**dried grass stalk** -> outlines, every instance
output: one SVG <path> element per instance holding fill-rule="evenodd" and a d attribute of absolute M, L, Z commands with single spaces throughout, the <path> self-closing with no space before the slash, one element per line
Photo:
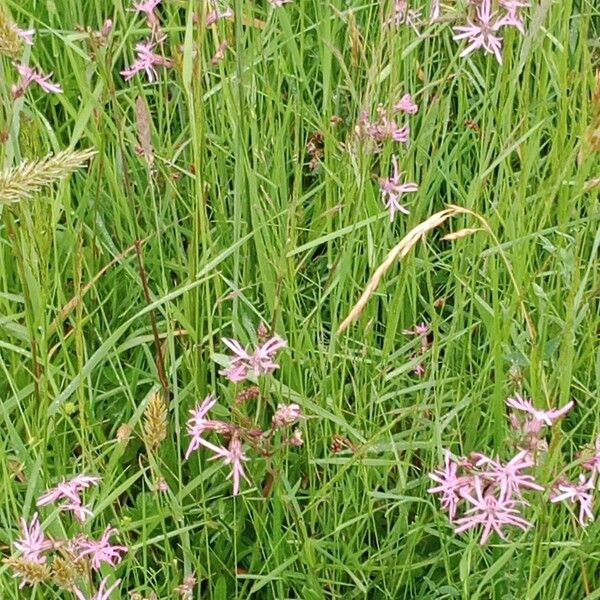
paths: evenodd
<path fill-rule="evenodd" d="M 22 50 L 23 43 L 17 32 L 15 25 L 4 11 L 0 7 L 0 54 L 7 56 L 14 59 L 18 58 Z"/>
<path fill-rule="evenodd" d="M 144 98 L 140 96 L 137 96 L 135 105 L 136 121 L 139 144 L 142 153 L 149 166 L 152 167 L 154 163 L 154 156 L 151 135 L 151 118 L 147 104 Z"/>
<path fill-rule="evenodd" d="M 369 300 L 376 290 L 385 274 L 392 265 L 397 259 L 401 259 L 408 254 L 413 247 L 430 231 L 438 227 L 451 217 L 466 212 L 459 207 L 452 206 L 436 213 L 410 230 L 404 238 L 390 251 L 381 265 L 377 268 L 358 301 L 338 328 L 337 335 L 341 334 L 344 331 L 359 317 Z"/>
<path fill-rule="evenodd" d="M 162 393 L 157 391 L 152 394 L 149 401 L 144 414 L 144 423 L 143 427 L 144 433 L 144 441 L 150 449 L 157 449 L 166 437 L 167 433 L 167 407 L 163 397 Z"/>
<path fill-rule="evenodd" d="M 87 149 L 74 151 L 66 150 L 39 160 L 27 161 L 18 166 L 0 172 L 0 203 L 13 203 L 29 197 L 38 192 L 44 187 L 62 179 L 81 167 L 96 154 L 95 150 Z"/>

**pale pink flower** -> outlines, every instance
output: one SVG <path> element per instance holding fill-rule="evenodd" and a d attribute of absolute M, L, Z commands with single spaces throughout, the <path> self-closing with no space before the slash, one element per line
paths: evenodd
<path fill-rule="evenodd" d="M 503 26 L 512 26 L 517 28 L 521 34 L 525 34 L 524 23 L 524 18 L 520 11 L 522 9 L 530 6 L 529 2 L 525 0 L 499 0 L 499 6 L 506 11 L 506 15 L 500 19 Z"/>
<path fill-rule="evenodd" d="M 274 336 L 257 347 L 253 353 L 250 353 L 242 347 L 240 343 L 236 340 L 228 338 L 223 338 L 223 343 L 234 353 L 230 358 L 230 365 L 220 373 L 224 375 L 231 381 L 236 383 L 245 379 L 252 373 L 258 376 L 268 373 L 279 368 L 278 364 L 274 362 L 275 354 L 281 349 L 287 346 L 286 342 L 278 336 Z"/>
<path fill-rule="evenodd" d="M 68 511 L 72 512 L 77 521 L 81 523 L 84 523 L 88 517 L 93 517 L 93 512 L 87 507 L 83 505 L 80 500 L 75 502 L 67 502 L 60 506 L 60 511 Z"/>
<path fill-rule="evenodd" d="M 495 460 L 482 454 L 476 454 L 477 460 L 475 466 L 480 467 L 485 464 L 486 470 L 480 475 L 487 480 L 492 480 L 498 487 L 500 492 L 500 496 L 505 498 L 522 495 L 522 488 L 525 488 L 536 491 L 542 491 L 545 489 L 535 482 L 534 478 L 530 475 L 522 473 L 522 471 L 535 465 L 535 462 L 527 450 L 523 450 L 518 453 L 507 463 L 503 463 L 497 459 Z"/>
<path fill-rule="evenodd" d="M 20 80 L 18 84 L 12 86 L 11 91 L 14 98 L 21 97 L 33 82 L 40 86 L 43 91 L 47 93 L 62 93 L 61 85 L 53 83 L 50 79 L 53 73 L 45 75 L 37 70 L 23 64 L 15 64 L 17 70 L 20 76 Z"/>
<path fill-rule="evenodd" d="M 473 477 L 469 475 L 462 476 L 458 475 L 459 463 L 453 459 L 449 450 L 444 450 L 444 467 L 433 471 L 429 476 L 437 485 L 428 489 L 428 493 L 436 494 L 440 494 L 440 502 L 442 509 L 447 511 L 449 520 L 454 522 L 459 502 L 463 499 L 464 495 L 470 491 L 473 485 Z"/>
<path fill-rule="evenodd" d="M 526 400 L 517 393 L 514 398 L 508 398 L 506 401 L 507 406 L 517 410 L 520 410 L 532 416 L 534 420 L 541 422 L 548 426 L 552 426 L 555 422 L 569 412 L 574 407 L 574 402 L 570 401 L 561 408 L 557 409 L 544 410 L 536 409 L 529 400 Z"/>
<path fill-rule="evenodd" d="M 516 526 L 525 531 L 531 524 L 521 517 L 519 511 L 514 507 L 519 503 L 501 494 L 497 495 L 488 489 L 484 492 L 480 478 L 476 476 L 474 480 L 474 495 L 468 492 L 463 494 L 464 499 L 471 504 L 472 508 L 466 510 L 464 517 L 457 519 L 455 533 L 460 533 L 483 524 L 483 530 L 480 544 L 485 545 L 492 531 L 496 532 L 502 539 L 507 540 L 501 528 L 510 525 Z"/>
<path fill-rule="evenodd" d="M 415 182 L 400 183 L 402 174 L 399 170 L 396 156 L 392 156 L 393 174 L 390 178 L 384 178 L 380 179 L 380 189 L 385 207 L 389 210 L 390 217 L 390 221 L 394 220 L 396 212 L 400 212 L 406 214 L 410 213 L 399 201 L 402 195 L 406 193 L 418 191 L 418 186 Z"/>
<path fill-rule="evenodd" d="M 238 495 L 240 487 L 240 478 L 242 477 L 249 483 L 251 482 L 246 475 L 243 466 L 242 461 L 247 461 L 248 457 L 244 454 L 241 442 L 238 437 L 234 435 L 231 440 L 227 449 L 209 444 L 206 445 L 215 452 L 216 456 L 212 457 L 211 460 L 222 458 L 225 465 L 231 465 L 231 471 L 227 478 L 232 478 L 233 484 L 233 496 Z"/>
<path fill-rule="evenodd" d="M 440 0 L 431 0 L 430 19 L 430 23 L 432 23 L 439 19 L 440 13 Z"/>
<path fill-rule="evenodd" d="M 458 26 L 453 28 L 456 33 L 453 37 L 454 41 L 467 40 L 468 46 L 460 53 L 460 57 L 464 57 L 481 47 L 485 52 L 494 54 L 499 64 L 502 64 L 502 57 L 501 53 L 502 45 L 502 39 L 495 34 L 503 25 L 502 21 L 496 17 L 496 13 L 492 13 L 491 8 L 491 0 L 482 0 L 476 10 L 477 16 L 474 20 L 468 19 L 468 26 Z"/>
<path fill-rule="evenodd" d="M 154 11 L 158 4 L 160 4 L 161 0 L 144 0 L 133 3 L 133 8 L 136 12 L 145 14 L 149 25 L 153 31 L 159 30 L 160 26 L 159 20 Z"/>
<path fill-rule="evenodd" d="M 284 404 L 279 404 L 277 409 L 272 419 L 272 425 L 274 429 L 288 426 L 296 422 L 302 415 L 300 407 L 298 404 L 293 403 L 288 405 Z"/>
<path fill-rule="evenodd" d="M 386 24 L 395 26 L 397 28 L 404 24 L 408 25 L 414 30 L 417 35 L 419 35 L 418 25 L 420 25 L 422 10 L 409 9 L 408 4 L 408 0 L 394 0 L 393 14 L 386 22 Z"/>
<path fill-rule="evenodd" d="M 216 65 L 223 59 L 225 55 L 225 51 L 229 46 L 227 40 L 224 40 L 218 47 L 215 53 L 211 59 L 211 64 Z"/>
<path fill-rule="evenodd" d="M 388 139 L 405 144 L 409 141 L 410 129 L 409 125 L 400 126 L 392 119 L 388 119 L 387 112 L 381 105 L 378 109 L 378 121 L 374 123 L 368 124 L 366 130 L 368 135 L 377 142 L 382 142 Z"/>
<path fill-rule="evenodd" d="M 100 477 L 84 475 L 78 475 L 68 480 L 64 478 L 58 483 L 56 487 L 49 489 L 38 498 L 37 506 L 42 506 L 64 499 L 68 500 L 74 503 L 80 503 L 80 492 L 96 484 L 100 481 Z"/>
<path fill-rule="evenodd" d="M 212 420 L 205 418 L 210 409 L 216 404 L 217 400 L 214 394 L 209 394 L 202 402 L 190 411 L 190 417 L 187 423 L 187 433 L 192 438 L 185 454 L 185 459 L 188 459 L 192 452 L 198 450 L 201 446 L 214 447 L 201 437 L 205 431 L 216 431 L 222 433 L 228 432 L 232 430 L 232 426 L 222 421 Z"/>
<path fill-rule="evenodd" d="M 196 583 L 196 577 L 192 574 L 188 574 L 190 575 L 185 576 L 183 581 L 180 585 L 175 588 L 175 592 L 185 599 L 191 599 L 193 595 L 193 590 Z"/>
<path fill-rule="evenodd" d="M 137 43 L 135 47 L 137 54 L 137 58 L 130 67 L 120 72 L 125 80 L 129 80 L 137 73 L 141 71 L 145 72 L 150 82 L 154 82 L 158 78 L 158 74 L 155 68 L 157 66 L 168 68 L 172 66 L 172 61 L 154 52 L 156 43 L 152 41 Z"/>
<path fill-rule="evenodd" d="M 429 325 L 424 322 L 422 322 L 415 325 L 413 329 L 403 330 L 402 333 L 406 335 L 411 335 L 424 336 L 429 335 L 430 329 Z"/>
<path fill-rule="evenodd" d="M 413 367 L 412 372 L 419 377 L 423 377 L 426 373 L 426 369 L 424 365 L 422 363 L 418 363 Z"/>
<path fill-rule="evenodd" d="M 282 7 L 284 4 L 292 2 L 292 0 L 269 0 L 270 4 L 276 7 Z"/>
<path fill-rule="evenodd" d="M 33 41 L 33 37 L 37 31 L 34 29 L 24 30 L 20 28 L 14 23 L 10 25 L 12 29 L 23 42 L 27 45 L 32 46 L 34 42 Z"/>
<path fill-rule="evenodd" d="M 110 537 L 117 533 L 117 529 L 108 526 L 99 540 L 94 540 L 89 538 L 83 537 L 78 540 L 76 544 L 78 552 L 77 560 L 87 556 L 91 557 L 91 565 L 94 570 L 99 570 L 103 562 L 108 564 L 114 566 L 120 563 L 122 559 L 122 554 L 128 551 L 127 546 L 113 545 L 110 544 Z"/>
<path fill-rule="evenodd" d="M 583 473 L 579 477 L 579 484 L 567 483 L 569 482 L 560 483 L 556 486 L 557 492 L 552 493 L 551 502 L 554 503 L 564 501 L 570 501 L 572 504 L 579 502 L 579 511 L 578 520 L 581 526 L 586 527 L 589 523 L 595 519 L 592 511 L 593 501 L 593 496 L 591 492 L 595 487 L 595 474 L 594 472 L 588 481 Z"/>
<path fill-rule="evenodd" d="M 207 27 L 211 26 L 219 20 L 223 18 L 229 18 L 234 15 L 233 10 L 228 9 L 222 12 L 214 10 L 207 13 L 205 23 Z"/>
<path fill-rule="evenodd" d="M 31 523 L 28 525 L 25 519 L 21 517 L 21 526 L 23 533 L 23 537 L 18 539 L 14 542 L 14 546 L 22 553 L 24 559 L 35 563 L 42 564 L 46 562 L 46 557 L 42 554 L 51 550 L 54 546 L 53 542 L 45 537 L 38 518 L 38 513 L 35 513 L 32 518 Z"/>
<path fill-rule="evenodd" d="M 403 112 L 411 114 L 416 114 L 418 111 L 418 105 L 414 101 L 410 94 L 405 94 L 400 100 L 394 107 L 395 112 Z"/>
<path fill-rule="evenodd" d="M 296 447 L 301 447 L 304 443 L 303 437 L 302 436 L 302 432 L 300 429 L 296 428 L 288 439 L 288 443 Z"/>
<path fill-rule="evenodd" d="M 73 592 L 77 598 L 77 600 L 109 600 L 112 592 L 117 588 L 121 581 L 121 579 L 117 579 L 110 588 L 106 588 L 108 577 L 105 577 L 101 582 L 99 587 L 96 593 L 92 596 L 88 598 L 84 595 L 82 591 L 76 587 L 73 588 Z"/>
<path fill-rule="evenodd" d="M 594 455 L 589 458 L 584 460 L 582 464 L 583 468 L 591 471 L 595 473 L 600 474 L 600 436 L 598 436 L 595 442 L 595 446 Z"/>

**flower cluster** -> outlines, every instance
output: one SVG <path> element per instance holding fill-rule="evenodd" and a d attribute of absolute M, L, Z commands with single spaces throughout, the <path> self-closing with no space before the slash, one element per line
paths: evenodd
<path fill-rule="evenodd" d="M 272 442 L 277 431 L 286 431 L 303 416 L 298 404 L 280 404 L 272 417 L 270 427 L 264 431 L 259 427 L 247 421 L 240 425 L 232 422 L 208 418 L 208 414 L 215 406 L 218 399 L 211 393 L 192 410 L 186 426 L 190 441 L 184 456 L 187 460 L 193 453 L 203 447 L 214 453 L 210 460 L 222 459 L 223 463 L 231 468 L 228 477 L 232 479 L 233 487 L 233 496 L 239 494 L 242 478 L 249 482 L 243 464 L 250 459 L 244 449 L 244 442 L 256 452 L 268 459 L 272 454 Z M 222 341 L 233 353 L 229 358 L 229 366 L 220 373 L 232 382 L 237 383 L 253 375 L 257 377 L 272 372 L 280 367 L 275 361 L 275 354 L 287 345 L 283 339 L 277 336 L 273 336 L 261 343 L 251 352 L 245 349 L 237 340 L 226 338 Z M 282 439 L 281 446 L 302 446 L 301 430 L 297 429 Z M 211 432 L 227 440 L 227 446 L 218 445 L 206 439 L 205 435 Z M 259 327 L 259 338 L 265 338 L 264 327 Z M 258 397 L 254 387 L 248 399 Z"/>
<path fill-rule="evenodd" d="M 425 354 L 429 348 L 430 344 L 429 338 L 430 334 L 430 327 L 424 322 L 417 324 L 411 329 L 403 330 L 403 334 L 405 335 L 418 337 L 419 341 L 419 350 L 417 356 Z M 418 362 L 413 369 L 413 373 L 419 376 L 423 376 L 426 371 L 425 366 L 422 362 Z"/>
<path fill-rule="evenodd" d="M 492 11 L 492 0 L 468 0 L 472 14 L 467 19 L 467 24 L 454 27 L 455 34 L 452 38 L 456 41 L 465 41 L 468 45 L 461 51 L 460 56 L 464 57 L 479 49 L 494 55 L 498 63 L 502 64 L 502 47 L 503 39 L 499 34 L 504 27 L 514 27 L 522 34 L 524 34 L 524 18 L 522 10 L 530 5 L 527 0 L 498 0 L 499 11 Z"/>
<path fill-rule="evenodd" d="M 546 489 L 535 480 L 530 470 L 538 465 L 545 451 L 544 428 L 552 426 L 573 408 L 573 401 L 558 409 L 542 410 L 536 409 L 530 401 L 517 395 L 506 401 L 507 406 L 515 411 L 509 415 L 509 421 L 513 426 L 517 440 L 517 453 L 507 462 L 476 452 L 466 458 L 454 458 L 448 449 L 444 454 L 444 466 L 428 475 L 435 483 L 428 491 L 439 496 L 440 504 L 458 533 L 482 526 L 480 544 L 485 544 L 494 530 L 502 539 L 506 539 L 504 529 L 510 525 L 525 530 L 531 525 L 523 513 L 529 503 L 524 494 L 535 492 L 542 493 Z M 579 505 L 578 521 L 583 527 L 593 518 L 592 505 L 596 479 L 600 464 L 600 437 L 594 451 L 582 464 L 591 475 L 581 474 L 577 483 L 573 483 L 561 477 L 550 487 L 549 496 L 552 503 L 564 501 Z"/>
<path fill-rule="evenodd" d="M 5 560 L 6 564 L 12 569 L 14 576 L 21 579 L 19 587 L 45 582 L 51 579 L 60 586 L 72 592 L 80 600 L 108 600 L 112 591 L 118 587 L 120 579 L 107 588 L 108 578 L 104 577 L 91 597 L 87 598 L 81 588 L 88 587 L 91 580 L 91 571 L 98 571 L 103 563 L 113 567 L 121 563 L 122 555 L 129 549 L 125 546 L 111 544 L 110 538 L 118 532 L 109 525 L 99 540 L 93 539 L 81 533 L 69 539 L 61 540 L 53 540 L 46 536 L 36 512 L 29 523 L 25 519 L 21 519 L 21 536 L 13 542 L 18 554 Z M 69 479 L 63 478 L 56 486 L 45 491 L 37 500 L 37 506 L 41 507 L 58 502 L 62 502 L 58 509 L 72 512 L 77 521 L 81 522 L 94 515 L 88 506 L 84 506 L 81 495 L 84 490 L 99 483 L 100 477 L 85 475 L 78 475 Z M 56 552 L 49 565 L 48 558 L 49 552 Z"/>
<path fill-rule="evenodd" d="M 161 45 L 165 38 L 161 31 L 160 22 L 155 11 L 161 0 L 146 0 L 139 2 L 134 2 L 132 11 L 144 14 L 151 31 L 150 39 L 137 43 L 135 47 L 137 58 L 129 67 L 121 71 L 121 74 L 125 80 L 129 80 L 135 75 L 140 72 L 144 72 L 151 83 L 157 80 L 158 76 L 156 67 L 170 68 L 173 64 L 172 60 L 165 57 L 155 51 L 158 45 Z"/>

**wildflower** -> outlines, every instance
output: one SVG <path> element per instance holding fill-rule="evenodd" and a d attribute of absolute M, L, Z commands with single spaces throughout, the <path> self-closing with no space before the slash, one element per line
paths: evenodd
<path fill-rule="evenodd" d="M 367 125 L 367 133 L 371 138 L 377 142 L 382 142 L 388 139 L 405 144 L 409 141 L 410 130 L 409 125 L 399 126 L 395 121 L 388 118 L 386 110 L 381 105 L 378 109 L 378 121 Z"/>
<path fill-rule="evenodd" d="M 269 0 L 270 4 L 274 6 L 275 7 L 282 7 L 284 4 L 292 2 L 292 0 Z"/>
<path fill-rule="evenodd" d="M 418 111 L 418 105 L 414 101 L 410 94 L 405 94 L 400 100 L 394 107 L 395 112 L 405 112 L 411 114 L 416 114 Z"/>
<path fill-rule="evenodd" d="M 425 367 L 422 363 L 418 363 L 413 367 L 412 371 L 416 376 L 421 377 L 425 375 L 426 371 Z"/>
<path fill-rule="evenodd" d="M 85 537 L 78 540 L 76 545 L 78 550 L 77 561 L 88 555 L 91 559 L 91 565 L 94 570 L 99 570 L 103 561 L 113 566 L 117 565 L 122 559 L 122 554 L 128 550 L 126 546 L 110 545 L 110 537 L 117 533 L 117 530 L 108 526 L 99 540 L 95 540 Z"/>
<path fill-rule="evenodd" d="M 398 201 L 401 196 L 405 193 L 418 191 L 418 187 L 416 183 L 412 182 L 401 184 L 400 179 L 402 174 L 399 170 L 396 156 L 392 156 L 393 169 L 393 173 L 392 177 L 380 179 L 380 189 L 385 207 L 389 210 L 390 216 L 390 221 L 394 220 L 396 212 L 401 212 L 409 215 L 409 211 L 402 205 Z"/>
<path fill-rule="evenodd" d="M 497 494 L 487 489 L 483 491 L 481 479 L 477 476 L 473 478 L 475 496 L 467 492 L 462 493 L 464 499 L 471 504 L 472 508 L 466 510 L 464 517 L 457 519 L 455 533 L 460 533 L 479 525 L 483 525 L 483 532 L 479 543 L 484 546 L 493 530 L 503 539 L 507 540 L 501 528 L 508 525 L 516 526 L 525 531 L 530 526 L 529 522 L 522 518 L 516 508 L 517 502 L 505 496 L 501 493 Z"/>
<path fill-rule="evenodd" d="M 158 4 L 160 4 L 161 0 L 144 0 L 133 3 L 133 8 L 136 12 L 145 14 L 148 22 L 148 24 L 153 31 L 157 31 L 160 27 L 159 21 L 154 11 Z"/>
<path fill-rule="evenodd" d="M 86 507 L 82 505 L 80 494 L 83 490 L 99 482 L 100 478 L 95 476 L 79 475 L 69 480 L 63 479 L 57 486 L 48 490 L 38 498 L 37 506 L 43 506 L 63 499 L 67 501 L 59 509 L 73 512 L 78 521 L 84 522 L 87 516 L 91 516 L 92 512 Z"/>
<path fill-rule="evenodd" d="M 588 481 L 583 473 L 579 477 L 579 484 L 574 484 L 566 482 L 557 484 L 558 493 L 553 493 L 551 500 L 552 503 L 568 500 L 572 503 L 579 502 L 579 511 L 578 520 L 580 525 L 584 527 L 588 525 L 590 521 L 594 520 L 594 516 L 592 511 L 593 497 L 590 491 L 595 488 L 594 473 Z"/>
<path fill-rule="evenodd" d="M 520 11 L 523 8 L 529 7 L 530 3 L 525 0 L 499 0 L 499 6 L 506 11 L 506 15 L 501 19 L 501 23 L 506 26 L 513 26 L 517 28 L 521 34 L 525 34 L 524 23 L 524 18 Z"/>
<path fill-rule="evenodd" d="M 290 445 L 297 447 L 301 447 L 304 443 L 301 430 L 297 428 L 295 428 L 291 436 L 287 440 Z"/>
<path fill-rule="evenodd" d="M 273 429 L 289 426 L 298 420 L 302 416 L 301 410 L 298 404 L 293 403 L 288 405 L 284 404 L 279 404 L 277 410 L 272 419 L 272 423 Z"/>
<path fill-rule="evenodd" d="M 447 510 L 449 521 L 454 521 L 459 503 L 471 488 L 473 484 L 473 478 L 469 476 L 458 476 L 459 463 L 453 460 L 449 450 L 445 450 L 444 455 L 444 467 L 433 471 L 429 476 L 437 485 L 428 489 L 428 493 L 437 494 L 441 494 L 440 501 L 443 510 Z"/>
<path fill-rule="evenodd" d="M 169 491 L 169 486 L 165 479 L 161 477 L 158 481 L 155 488 L 157 492 L 160 492 L 165 493 Z"/>
<path fill-rule="evenodd" d="M 229 46 L 227 40 L 224 40 L 218 47 L 215 53 L 211 59 L 211 64 L 216 65 L 223 59 L 225 55 L 225 51 Z"/>
<path fill-rule="evenodd" d="M 20 76 L 20 80 L 18 85 L 13 85 L 11 91 L 14 98 L 17 98 L 23 95 L 29 86 L 33 83 L 35 83 L 41 87 L 44 92 L 49 93 L 62 93 L 62 89 L 61 86 L 50 81 L 50 79 L 53 73 L 45 75 L 35 69 L 23 64 L 15 64 L 17 70 Z"/>
<path fill-rule="evenodd" d="M 522 492 L 522 488 L 526 488 L 537 491 L 543 491 L 543 487 L 537 484 L 532 476 L 522 473 L 522 471 L 535 465 L 535 462 L 527 451 L 523 450 L 513 457 L 508 463 L 504 464 L 498 460 L 494 460 L 482 454 L 477 455 L 478 459 L 475 465 L 479 467 L 486 464 L 487 469 L 483 475 L 486 479 L 491 479 L 498 487 L 500 492 L 500 496 L 507 498 L 515 495 L 520 496 Z"/>
<path fill-rule="evenodd" d="M 527 413 L 531 415 L 535 421 L 551 426 L 560 418 L 569 412 L 574 407 L 574 402 L 570 401 L 561 408 L 548 410 L 545 411 L 534 408 L 531 401 L 525 399 L 517 393 L 514 398 L 508 398 L 506 402 L 507 406 Z M 531 425 L 535 428 L 535 423 Z"/>
<path fill-rule="evenodd" d="M 105 600 L 109 600 L 111 593 L 117 588 L 121 581 L 121 579 L 117 579 L 113 585 L 108 588 L 106 588 L 108 577 L 105 577 L 101 582 L 97 592 L 92 596 L 88 599 L 85 596 L 81 590 L 77 588 L 72 589 L 78 600 Z"/>
<path fill-rule="evenodd" d="M 438 20 L 440 15 L 440 0 L 431 0 L 430 20 L 430 24 Z"/>
<path fill-rule="evenodd" d="M 244 349 L 239 342 L 233 339 L 223 338 L 223 343 L 234 353 L 230 358 L 230 366 L 221 372 L 224 375 L 232 382 L 236 383 L 245 379 L 252 373 L 259 376 L 270 372 L 280 367 L 274 361 L 275 354 L 282 348 L 286 347 L 287 343 L 283 339 L 278 336 L 274 336 L 256 348 L 252 355 Z"/>
<path fill-rule="evenodd" d="M 46 563 L 46 557 L 42 554 L 50 550 L 54 547 L 54 543 L 46 538 L 39 522 L 38 513 L 35 513 L 32 518 L 31 523 L 28 525 L 25 519 L 21 518 L 21 526 L 23 533 L 23 537 L 14 542 L 15 547 L 22 553 L 23 559 L 40 564 Z"/>
<path fill-rule="evenodd" d="M 196 583 L 196 577 L 192 574 L 188 574 L 190 575 L 185 576 L 183 581 L 180 585 L 175 588 L 175 592 L 185 599 L 191 599 L 193 595 L 193 589 Z"/>
<path fill-rule="evenodd" d="M 418 36 L 419 34 L 418 27 L 420 24 L 422 10 L 408 9 L 408 0 L 394 0 L 394 4 L 393 15 L 387 20 L 386 24 L 390 24 L 398 28 L 405 23 L 412 28 Z"/>
<path fill-rule="evenodd" d="M 205 21 L 205 25 L 208 27 L 212 25 L 222 18 L 228 18 L 232 17 L 234 13 L 229 9 L 222 12 L 214 10 L 207 13 Z"/>
<path fill-rule="evenodd" d="M 402 330 L 404 331 L 402 333 L 406 335 L 410 335 L 427 336 L 430 331 L 430 327 L 424 321 L 415 325 L 413 329 Z"/>
<path fill-rule="evenodd" d="M 20 28 L 15 24 L 11 22 L 11 28 L 22 41 L 24 44 L 31 46 L 33 45 L 33 37 L 37 31 L 34 29 L 24 30 Z"/>
<path fill-rule="evenodd" d="M 465 57 L 477 49 L 481 48 L 488 53 L 493 53 L 499 64 L 502 64 L 502 58 L 501 54 L 502 44 L 502 39 L 495 34 L 503 25 L 503 21 L 495 18 L 496 13 L 491 13 L 491 0 L 481 0 L 481 4 L 476 9 L 477 17 L 473 20 L 468 20 L 468 25 L 454 27 L 456 34 L 452 37 L 456 42 L 465 39 L 469 44 L 460 54 L 461 57 Z"/>
<path fill-rule="evenodd" d="M 172 66 L 172 61 L 154 52 L 156 42 L 150 41 L 137 43 L 135 47 L 137 54 L 137 58 L 128 69 L 120 71 L 125 80 L 129 80 L 137 73 L 141 71 L 145 72 L 150 82 L 154 82 L 158 77 L 155 66 L 161 66 L 168 68 Z"/>
<path fill-rule="evenodd" d="M 225 465 L 231 465 L 231 471 L 227 478 L 232 478 L 233 484 L 233 496 L 238 495 L 240 487 L 240 477 L 243 477 L 249 483 L 251 482 L 246 475 L 241 461 L 247 461 L 248 457 L 244 454 L 241 443 L 238 437 L 234 435 L 231 440 L 228 449 L 215 446 L 211 444 L 205 444 L 215 452 L 215 456 L 210 459 L 212 460 L 221 457 Z"/>
<path fill-rule="evenodd" d="M 208 412 L 217 402 L 216 398 L 213 394 L 209 394 L 203 401 L 203 402 L 190 411 L 191 416 L 187 423 L 187 433 L 192 438 L 185 454 L 185 459 L 188 459 L 192 452 L 196 450 L 202 445 L 209 447 L 213 447 L 201 437 L 205 431 L 213 431 L 226 432 L 230 430 L 232 426 L 227 423 L 221 421 L 211 420 L 205 418 Z"/>
<path fill-rule="evenodd" d="M 589 470 L 595 473 L 600 473 L 600 435 L 596 439 L 592 456 L 586 457 L 581 465 L 587 470 Z"/>

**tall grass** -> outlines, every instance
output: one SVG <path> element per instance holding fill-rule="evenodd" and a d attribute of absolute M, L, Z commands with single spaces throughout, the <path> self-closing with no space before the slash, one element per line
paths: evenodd
<path fill-rule="evenodd" d="M 591 0 L 534 0 L 526 36 L 507 35 L 502 66 L 481 53 L 461 60 L 448 22 L 425 26 L 419 38 L 411 29 L 382 27 L 391 2 L 298 0 L 275 10 L 267 2 L 234 0 L 230 8 L 243 17 L 200 28 L 192 17 L 205 3 L 162 1 L 159 12 L 175 64 L 154 85 L 139 76 L 126 83 L 118 73 L 133 61 L 133 47 L 148 31 L 126 1 L 4 0 L 15 22 L 38 30 L 35 45 L 24 58 L 55 75 L 65 93 L 47 97 L 36 90 L 13 102 L 9 91 L 15 75 L 8 58 L 1 62 L 0 165 L 4 172 L 66 148 L 93 148 L 97 153 L 88 166 L 26 201 L 0 206 L 0 553 L 7 555 L 21 516 L 33 514 L 36 496 L 66 473 L 95 472 L 104 478 L 93 498 L 96 516 L 90 531 L 114 525 L 131 548 L 118 568 L 123 599 L 130 590 L 167 599 L 189 572 L 199 579 L 193 598 L 402 598 L 529 599 L 600 598 L 598 523 L 582 531 L 566 508 L 540 503 L 534 507 L 534 528 L 480 548 L 476 534 L 456 536 L 430 494 L 427 473 L 441 461 L 443 448 L 506 455 L 508 430 L 503 400 L 521 389 L 540 406 L 558 406 L 574 398 L 577 408 L 553 431 L 544 476 L 548 483 L 576 459 L 576 450 L 600 434 L 600 268 L 599 154 L 591 135 L 599 111 L 595 72 L 600 66 L 600 7 Z M 247 408 L 259 420 L 280 402 L 298 402 L 304 413 L 304 447 L 286 452 L 268 476 L 262 459 L 247 465 L 254 484 L 235 499 L 219 465 L 199 453 L 183 461 L 187 410 L 212 391 L 224 406 L 233 405 L 238 389 L 218 375 L 223 335 L 249 342 L 261 318 L 289 342 L 278 373 L 261 381 L 261 397 Z M 393 102 L 412 91 L 421 109 L 411 119 L 411 141 L 400 162 L 421 190 L 410 199 L 410 215 L 390 222 L 380 201 L 377 176 L 389 173 L 391 146 L 376 156 L 356 142 L 355 128 L 360 112 Z M 449 242 L 440 238 L 451 231 L 481 226 L 472 215 L 458 216 L 423 238 L 401 262 L 392 264 L 354 324 L 335 335 L 385 256 L 410 230 L 451 203 L 482 215 L 494 236 L 482 231 Z M 0 598 L 63 598 L 48 587 L 19 590 L 6 565 L 0 566 Z M 417 356 L 419 342 L 402 334 L 420 320 L 431 324 L 432 343 L 424 357 Z M 316 131 L 323 135 L 323 158 L 312 172 L 305 144 Z M 107 44 L 101 45 L 84 27 L 99 30 L 107 17 L 115 22 Z M 218 66 L 209 61 L 224 38 L 231 46 Z M 419 379 L 411 370 L 422 359 L 427 373 Z M 65 536 L 49 511 L 52 536 Z M 167 383 L 160 381 L 160 353 Z M 163 478 L 170 490 L 155 491 Z"/>

